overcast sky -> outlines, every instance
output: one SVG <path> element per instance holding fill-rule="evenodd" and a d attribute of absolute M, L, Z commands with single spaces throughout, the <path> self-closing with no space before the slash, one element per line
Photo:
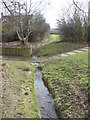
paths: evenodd
<path fill-rule="evenodd" d="M 47 8 L 46 12 L 44 16 L 45 16 L 46 20 L 50 25 L 51 29 L 52 28 L 56 27 L 56 21 L 57 23 L 56 19 L 57 20 L 59 16 L 59 14 L 63 12 L 64 13 L 66 9 L 67 11 L 67 9 L 70 3 L 71 4 L 72 4 L 72 0 L 49 0 L 50 4 Z M 76 1 L 80 1 L 81 2 L 82 1 L 85 5 L 84 11 L 86 9 L 88 9 L 88 0 L 74 0 Z"/>
<path fill-rule="evenodd" d="M 58 19 L 60 14 L 65 13 L 65 12 L 68 8 L 70 3 L 71 5 L 73 0 L 43 0 L 43 2 L 46 1 L 48 1 L 46 2 L 51 4 L 46 5 L 48 4 L 45 5 L 47 6 L 44 6 L 44 16 L 46 19 L 47 23 L 49 23 L 51 28 L 55 28 L 57 25 L 56 26 L 57 20 Z M 84 6 L 84 10 L 87 9 L 88 9 L 88 1 L 90 0 L 74 0 L 80 2 L 82 1 L 85 5 Z M 39 0 L 34 0 L 34 2 L 37 1 L 41 1 Z M 28 2 L 28 5 L 30 0 L 27 0 Z M 26 1 L 26 0 L 22 0 L 22 1 Z M 8 0 L 4 0 L 6 1 Z"/>

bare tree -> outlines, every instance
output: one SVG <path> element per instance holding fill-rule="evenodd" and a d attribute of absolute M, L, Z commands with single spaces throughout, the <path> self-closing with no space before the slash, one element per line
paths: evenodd
<path fill-rule="evenodd" d="M 7 9 L 8 13 L 10 13 L 11 18 L 12 22 L 13 20 L 14 28 L 17 34 L 19 39 L 21 42 L 22 43 L 24 44 L 28 42 L 29 35 L 32 33 L 32 29 L 34 21 L 34 15 L 38 13 L 39 11 L 45 9 L 43 8 L 45 4 L 46 4 L 46 1 L 40 0 L 38 2 L 34 2 L 34 3 L 30 0 L 28 3 L 27 0 L 24 1 L 20 0 L 12 0 L 6 1 L 8 0 L 2 0 L 2 4 L 3 4 L 5 9 Z M 42 5 L 43 7 L 41 7 Z"/>
<path fill-rule="evenodd" d="M 84 10 L 83 9 L 83 2 L 80 2 L 80 4 L 77 0 L 76 2 L 73 0 L 71 4 L 69 4 L 69 6 L 65 13 L 66 14 L 63 14 L 62 20 L 61 17 L 58 21 L 58 26 L 60 30 L 60 31 L 62 34 L 62 39 L 65 40 L 74 42 L 83 41 L 81 40 L 87 41 L 88 33 L 88 15 L 86 11 Z"/>

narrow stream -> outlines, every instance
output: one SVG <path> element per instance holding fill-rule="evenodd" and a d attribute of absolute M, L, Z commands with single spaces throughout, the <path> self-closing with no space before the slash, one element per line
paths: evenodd
<path fill-rule="evenodd" d="M 36 70 L 36 74 L 35 87 L 35 92 L 36 96 L 39 106 L 41 118 L 49 118 L 47 119 L 52 118 L 57 118 L 58 120 L 55 110 L 54 105 L 54 101 L 51 95 L 48 90 L 45 86 L 42 79 L 42 72 L 39 68 L 38 70 L 38 62 L 39 62 L 37 57 L 33 56 L 32 58 L 32 62 L 30 63 L 34 64 Z"/>

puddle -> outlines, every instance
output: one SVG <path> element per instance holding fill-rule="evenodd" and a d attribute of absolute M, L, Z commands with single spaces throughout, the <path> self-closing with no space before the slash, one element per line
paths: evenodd
<path fill-rule="evenodd" d="M 42 79 L 42 72 L 39 68 L 38 70 L 38 62 L 39 64 L 38 58 L 34 56 L 33 58 L 32 56 L 32 64 L 34 64 L 36 70 L 36 74 L 35 87 L 35 92 L 36 96 L 39 106 L 41 118 L 57 118 L 58 120 L 54 106 L 54 101 L 51 95 L 48 90 L 45 86 Z"/>

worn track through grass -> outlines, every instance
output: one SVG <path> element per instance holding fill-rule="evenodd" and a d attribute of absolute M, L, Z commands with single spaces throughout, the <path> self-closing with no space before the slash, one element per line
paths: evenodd
<path fill-rule="evenodd" d="M 20 60 L 21 61 L 13 60 L 3 60 L 2 63 L 2 99 L 3 103 L 2 116 L 4 118 L 39 118 L 40 116 L 38 104 L 35 95 L 34 85 L 35 75 L 35 70 L 34 66 L 30 65 L 29 62 Z"/>
<path fill-rule="evenodd" d="M 59 42 L 61 43 L 55 42 L 50 42 L 52 43 L 44 44 L 46 45 L 39 47 L 35 52 L 34 50 L 33 55 L 35 55 L 39 57 L 44 57 L 42 56 L 47 57 L 49 57 L 56 56 L 63 53 L 68 52 L 79 49 L 85 47 L 87 47 L 87 43 L 86 45 L 82 44 L 71 43 L 65 42 Z"/>

